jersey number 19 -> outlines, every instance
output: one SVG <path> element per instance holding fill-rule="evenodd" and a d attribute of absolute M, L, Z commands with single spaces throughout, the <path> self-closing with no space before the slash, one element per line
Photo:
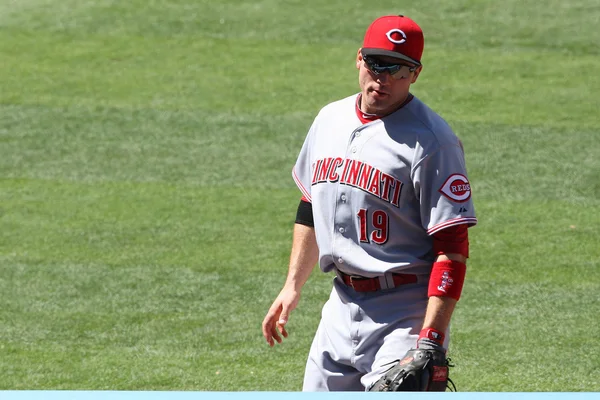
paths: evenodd
<path fill-rule="evenodd" d="M 381 210 L 372 211 L 371 222 L 372 230 L 369 239 L 368 231 L 369 227 L 368 225 L 369 219 L 368 215 L 369 213 L 367 209 L 360 209 L 357 215 L 358 215 L 360 227 L 360 241 L 364 243 L 368 243 L 372 242 L 380 245 L 386 243 L 388 238 L 389 219 L 387 213 Z"/>

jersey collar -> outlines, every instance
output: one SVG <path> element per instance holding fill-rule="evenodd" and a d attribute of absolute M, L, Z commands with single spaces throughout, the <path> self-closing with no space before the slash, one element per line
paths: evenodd
<path fill-rule="evenodd" d="M 355 110 L 356 114 L 360 121 L 365 124 L 379 119 L 383 117 L 375 114 L 371 114 L 365 113 L 360 110 L 360 101 L 363 94 L 359 93 L 356 100 L 355 106 Z M 411 101 L 414 97 L 410 92 L 406 99 L 398 108 L 399 109 L 403 107 Z"/>

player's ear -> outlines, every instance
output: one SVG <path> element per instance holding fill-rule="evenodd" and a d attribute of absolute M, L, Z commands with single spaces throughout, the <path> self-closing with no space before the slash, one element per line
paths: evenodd
<path fill-rule="evenodd" d="M 362 63 L 362 58 L 361 49 L 359 48 L 357 52 L 356 61 L 356 68 L 359 69 L 360 69 L 361 61 Z"/>
<path fill-rule="evenodd" d="M 422 70 L 423 66 L 421 65 L 415 70 L 411 81 L 411 84 L 416 82 L 416 79 L 417 81 L 419 75 Z"/>

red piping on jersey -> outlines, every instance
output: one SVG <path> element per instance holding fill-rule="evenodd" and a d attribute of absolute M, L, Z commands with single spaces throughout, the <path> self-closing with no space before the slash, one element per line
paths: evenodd
<path fill-rule="evenodd" d="M 360 101 L 362 97 L 362 93 L 357 96 L 357 100 L 355 104 L 355 110 L 356 114 L 360 121 L 364 124 L 377 120 L 383 117 L 375 114 L 371 114 L 365 113 L 360 109 Z M 409 93 L 406 99 L 395 111 L 403 107 L 411 101 L 415 97 Z"/>
<path fill-rule="evenodd" d="M 307 201 L 312 203 L 311 196 L 310 194 L 302 184 L 296 173 L 294 168 L 292 172 L 292 176 L 298 187 L 302 193 L 304 198 L 306 198 Z"/>
<path fill-rule="evenodd" d="M 477 218 L 473 217 L 463 217 L 459 218 L 456 218 L 445 221 L 434 226 L 427 230 L 427 234 L 430 235 L 440 230 L 451 226 L 463 224 L 468 224 L 469 226 L 473 226 L 477 224 Z"/>

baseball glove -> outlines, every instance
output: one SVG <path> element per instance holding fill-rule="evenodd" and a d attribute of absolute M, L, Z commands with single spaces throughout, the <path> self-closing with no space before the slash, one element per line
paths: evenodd
<path fill-rule="evenodd" d="M 381 378 L 369 387 L 368 391 L 378 392 L 413 391 L 445 391 L 449 381 L 456 392 L 453 382 L 448 377 L 448 371 L 450 366 L 450 360 L 446 358 L 445 353 L 438 350 L 416 348 L 408 351 L 403 359 L 394 361 L 395 364 L 383 374 Z"/>

